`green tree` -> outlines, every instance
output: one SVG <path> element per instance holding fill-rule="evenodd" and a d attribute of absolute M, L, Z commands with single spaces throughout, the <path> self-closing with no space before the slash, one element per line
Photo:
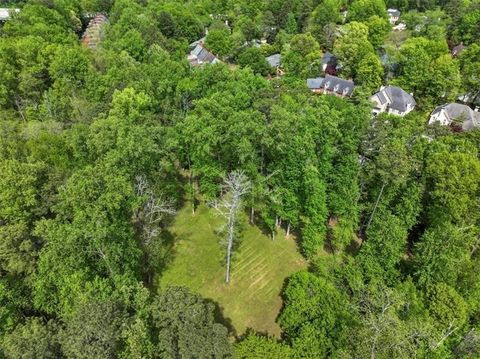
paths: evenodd
<path fill-rule="evenodd" d="M 259 48 L 254 47 L 250 47 L 241 52 L 237 59 L 237 63 L 242 67 L 250 67 L 254 73 L 263 75 L 267 75 L 270 70 L 270 67 L 264 56 L 262 52 Z"/>
<path fill-rule="evenodd" d="M 228 29 L 224 28 L 217 28 L 209 31 L 208 35 L 206 36 L 205 43 L 205 47 L 213 53 L 223 58 L 231 56 L 234 48 L 234 43 L 232 38 Z"/>
<path fill-rule="evenodd" d="M 20 324 L 11 332 L 5 335 L 2 344 L 3 353 L 6 358 L 43 358 L 50 359 L 61 358 L 62 354 L 58 338 L 59 325 L 53 321 L 45 322 L 39 318 L 33 317 L 27 319 L 24 323 Z"/>
<path fill-rule="evenodd" d="M 224 358 L 231 357 L 232 349 L 227 337 L 227 328 L 220 324 L 215 322 L 214 317 L 215 308 L 213 304 L 190 292 L 186 288 L 178 287 L 172 287 L 160 292 L 154 297 L 151 309 L 156 346 L 155 353 L 160 357 L 170 357 L 175 356 L 188 357 L 197 356 L 201 357 Z"/>

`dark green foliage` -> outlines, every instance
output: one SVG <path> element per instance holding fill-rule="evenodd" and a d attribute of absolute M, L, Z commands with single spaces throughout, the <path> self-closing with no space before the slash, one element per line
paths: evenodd
<path fill-rule="evenodd" d="M 181 288 L 157 288 L 159 276 L 175 255 L 177 235 L 168 231 L 176 208 L 203 203 L 213 204 L 222 194 L 222 178 L 233 170 L 243 171 L 253 186 L 245 201 L 251 222 L 277 241 L 293 236 L 311 268 L 291 276 L 283 290 L 284 307 L 278 317 L 282 340 L 248 331 L 235 345 L 235 355 L 241 358 L 441 358 L 478 356 L 480 315 L 479 253 L 480 193 L 479 131 L 461 132 L 458 127 L 425 126 L 430 112 L 437 106 L 463 98 L 473 108 L 480 89 L 479 1 L 458 1 L 356 0 L 350 3 L 333 0 L 225 0 L 159 1 L 35 0 L 6 2 L 22 10 L 0 26 L 0 358 L 231 358 L 234 328 L 226 327 L 219 305 Z M 356 81 L 353 98 L 311 94 L 305 84 L 306 78 L 324 76 L 321 57 L 328 50 L 336 54 L 338 76 Z M 368 97 L 384 84 L 398 85 L 415 97 L 417 109 L 404 117 L 383 114 L 372 118 Z M 109 17 L 96 48 L 82 46 L 81 36 L 92 14 L 102 11 Z M 225 61 L 217 65 L 189 66 L 189 44 L 205 36 L 205 47 Z M 409 30 L 392 32 L 385 7 L 398 7 Z M 280 52 L 283 77 L 267 64 L 265 57 Z M 468 47 L 452 57 L 449 50 L 462 42 Z"/>
<path fill-rule="evenodd" d="M 152 303 L 152 313 L 155 341 L 157 341 L 156 356 L 163 358 L 169 358 L 173 356 L 188 357 L 196 357 L 227 358 L 231 356 L 231 346 L 227 339 L 227 328 L 213 320 L 215 308 L 213 304 L 206 301 L 199 296 L 191 293 L 186 288 L 169 288 L 159 293 Z"/>

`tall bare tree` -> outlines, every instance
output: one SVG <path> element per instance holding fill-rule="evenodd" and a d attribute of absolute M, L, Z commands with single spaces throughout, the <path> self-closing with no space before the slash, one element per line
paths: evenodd
<path fill-rule="evenodd" d="M 226 283 L 230 283 L 231 259 L 233 249 L 233 245 L 235 238 L 235 233 L 238 213 L 242 205 L 242 197 L 248 193 L 251 189 L 251 182 L 242 171 L 234 171 L 229 173 L 224 180 L 222 193 L 225 193 L 219 203 L 216 203 L 214 207 L 227 219 L 227 243 L 226 266 L 226 277 L 225 279 Z"/>
<path fill-rule="evenodd" d="M 155 250 L 154 242 L 158 237 L 161 230 L 160 222 L 167 216 L 174 215 L 176 212 L 173 201 L 160 195 L 156 195 L 153 191 L 147 179 L 141 175 L 135 176 L 135 189 L 136 193 L 143 201 L 134 215 L 134 220 L 139 228 L 140 238 L 142 243 L 145 261 L 147 268 L 147 282 L 151 284 L 152 276 L 152 256 L 151 252 Z"/>

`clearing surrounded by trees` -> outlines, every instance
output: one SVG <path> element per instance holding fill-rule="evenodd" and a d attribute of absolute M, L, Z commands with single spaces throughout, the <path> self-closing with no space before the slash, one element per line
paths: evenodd
<path fill-rule="evenodd" d="M 257 228 L 248 224 L 244 214 L 240 243 L 236 245 L 233 258 L 232 276 L 230 284 L 225 284 L 225 251 L 221 243 L 225 237 L 217 233 L 224 220 L 212 210 L 202 204 L 193 216 L 189 204 L 179 211 L 170 229 L 176 240 L 172 262 L 162 274 L 159 285 L 164 286 L 171 284 L 183 285 L 218 303 L 227 322 L 233 326 L 237 335 L 241 335 L 249 327 L 261 332 L 267 332 L 271 335 L 280 336 L 280 328 L 275 321 L 283 303 L 280 295 L 285 279 L 291 274 L 306 267 L 306 262 L 298 251 L 293 235 L 286 239 L 283 235 L 278 235 L 274 242 Z"/>

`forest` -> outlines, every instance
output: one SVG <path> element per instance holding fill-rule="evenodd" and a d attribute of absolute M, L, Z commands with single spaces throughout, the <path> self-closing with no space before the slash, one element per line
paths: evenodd
<path fill-rule="evenodd" d="M 480 358 L 480 15 L 480 0 L 2 0 L 0 14 L 0 359 L 68 358 L 101 359 L 205 358 L 335 358 L 339 359 Z"/>

